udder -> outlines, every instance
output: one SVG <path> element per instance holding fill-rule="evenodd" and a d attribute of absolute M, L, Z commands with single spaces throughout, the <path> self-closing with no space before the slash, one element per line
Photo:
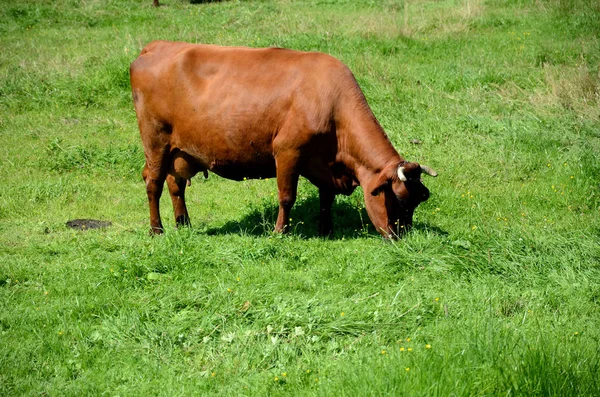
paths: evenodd
<path fill-rule="evenodd" d="M 193 176 L 202 171 L 207 178 L 207 169 L 200 164 L 190 155 L 182 151 L 178 151 L 173 155 L 170 173 L 174 175 L 175 177 L 185 179 L 189 181 Z"/>

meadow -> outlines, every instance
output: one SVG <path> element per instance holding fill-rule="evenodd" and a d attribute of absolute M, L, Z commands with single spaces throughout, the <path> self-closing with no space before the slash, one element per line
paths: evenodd
<path fill-rule="evenodd" d="M 193 395 L 478 396 L 599 396 L 600 386 L 600 4 L 593 0 L 340 0 L 206 1 L 162 0 L 163 7 L 153 8 L 150 0 L 2 0 L 0 21 L 0 396 L 189 396 Z M 147 199 L 141 176 L 144 158 L 129 87 L 129 65 L 145 44 L 156 39 L 259 47 L 274 46 L 330 53 L 349 66 L 394 145 L 405 158 L 432 166 L 440 175 L 425 181 L 433 196 L 416 210 L 414 229 L 401 240 L 388 242 L 373 231 L 363 206 L 362 191 L 336 199 L 333 211 L 335 232 L 330 240 L 317 237 L 318 191 L 302 179 L 289 235 L 272 234 L 277 208 L 275 180 L 235 182 L 215 176 L 194 178 L 187 194 L 192 227 L 177 230 L 166 190 L 160 202 L 166 234 L 150 238 Z M 81 231 L 66 227 L 67 220 L 89 218 L 112 222 L 108 228 Z"/>

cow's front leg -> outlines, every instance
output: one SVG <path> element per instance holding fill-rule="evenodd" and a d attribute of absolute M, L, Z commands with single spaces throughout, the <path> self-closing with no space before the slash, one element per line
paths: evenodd
<path fill-rule="evenodd" d="M 333 233 L 333 227 L 331 211 L 333 202 L 335 198 L 335 193 L 329 189 L 321 188 L 319 190 L 320 205 L 319 226 L 319 235 L 323 237 L 330 237 Z"/>
<path fill-rule="evenodd" d="M 187 180 L 169 173 L 166 179 L 173 206 L 176 223 L 177 227 L 184 226 L 189 226 L 191 225 L 185 201 L 184 193 L 186 188 Z"/>
<path fill-rule="evenodd" d="M 295 202 L 297 193 L 297 187 L 299 176 L 296 169 L 297 167 L 298 157 L 295 153 L 279 154 L 276 159 L 276 170 L 278 190 L 279 206 L 278 216 L 274 231 L 280 233 L 285 233 L 289 231 L 290 215 L 290 211 Z"/>

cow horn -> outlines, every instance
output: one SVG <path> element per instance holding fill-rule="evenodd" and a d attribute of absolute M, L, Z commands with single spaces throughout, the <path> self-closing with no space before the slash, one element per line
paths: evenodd
<path fill-rule="evenodd" d="M 401 166 L 399 166 L 397 171 L 399 180 L 403 182 L 407 181 L 407 179 L 405 175 L 404 174 L 404 170 L 405 168 Z"/>
<path fill-rule="evenodd" d="M 425 165 L 420 165 L 422 172 L 433 177 L 437 177 L 438 173 L 431 168 Z"/>

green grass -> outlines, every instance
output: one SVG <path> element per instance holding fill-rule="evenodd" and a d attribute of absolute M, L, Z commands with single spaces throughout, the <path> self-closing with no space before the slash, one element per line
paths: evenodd
<path fill-rule="evenodd" d="M 26 0 L 0 6 L 0 390 L 0 395 L 275 395 L 598 396 L 600 388 L 600 7 L 592 0 L 499 1 L 493 0 L 391 1 L 228 1 L 194 4 L 181 0 L 163 0 L 164 7 L 153 9 L 150 0 Z M 317 236 L 318 196 L 316 188 L 302 180 L 289 236 L 272 235 L 277 210 L 275 181 L 232 182 L 215 176 L 195 178 L 187 196 L 193 228 L 176 231 L 168 193 L 161 204 L 167 234 L 156 238 L 148 237 L 148 209 L 141 174 L 144 158 L 129 90 L 128 66 L 146 43 L 157 38 L 230 45 L 274 46 L 323 51 L 342 59 L 353 70 L 374 112 L 403 156 L 432 166 L 441 176 L 425 181 L 433 196 L 416 211 L 415 229 L 399 242 L 384 242 L 372 231 L 360 193 L 337 198 L 334 208 L 335 235 L 328 241 Z M 108 229 L 77 231 L 65 227 L 66 220 L 92 218 L 112 221 Z"/>

